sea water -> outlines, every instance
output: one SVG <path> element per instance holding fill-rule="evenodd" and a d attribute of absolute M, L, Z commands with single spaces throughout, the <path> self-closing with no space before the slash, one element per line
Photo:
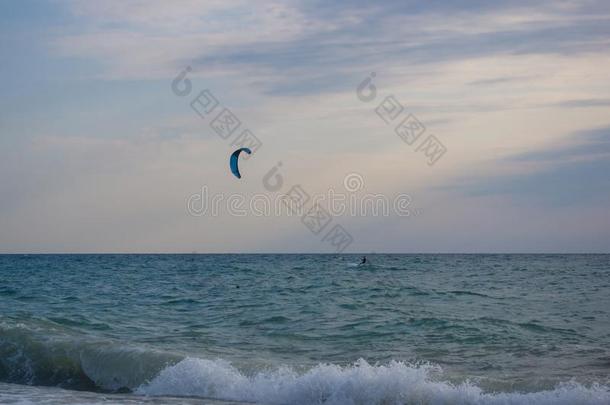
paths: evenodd
<path fill-rule="evenodd" d="M 27 403 L 188 403 L 349 404 L 610 404 L 610 255 L 377 255 L 368 256 L 369 263 L 359 267 L 360 257 L 355 255 L 0 255 L 0 402 Z"/>

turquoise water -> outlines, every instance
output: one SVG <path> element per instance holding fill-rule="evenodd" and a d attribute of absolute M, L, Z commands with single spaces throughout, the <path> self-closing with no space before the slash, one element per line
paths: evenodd
<path fill-rule="evenodd" d="M 0 255 L 0 402 L 46 395 L 58 402 L 145 401 L 211 403 L 220 400 L 274 404 L 439 404 L 462 403 L 501 404 L 610 403 L 610 255 L 371 255 L 369 265 L 358 266 L 359 256 L 349 255 Z"/>

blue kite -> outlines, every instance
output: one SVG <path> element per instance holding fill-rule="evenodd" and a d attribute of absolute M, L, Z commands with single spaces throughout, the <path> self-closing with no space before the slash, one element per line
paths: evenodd
<path fill-rule="evenodd" d="M 232 153 L 230 157 L 230 168 L 232 173 L 239 179 L 241 178 L 241 175 L 239 171 L 238 164 L 238 158 L 241 152 L 247 152 L 245 153 L 250 154 L 253 152 L 248 148 L 243 147 L 239 149 Z"/>

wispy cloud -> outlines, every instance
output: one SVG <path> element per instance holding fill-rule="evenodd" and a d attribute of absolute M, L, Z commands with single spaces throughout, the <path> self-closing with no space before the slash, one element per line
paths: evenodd
<path fill-rule="evenodd" d="M 499 84 L 505 84 L 513 82 L 531 79 L 531 77 L 512 77 L 509 76 L 505 77 L 498 77 L 489 79 L 485 79 L 472 81 L 466 84 L 473 86 L 487 86 Z"/>
<path fill-rule="evenodd" d="M 507 164 L 511 167 L 517 167 L 517 172 L 509 174 L 503 173 L 480 175 L 458 180 L 448 189 L 458 189 L 470 195 L 504 195 L 514 199 L 525 199 L 538 204 L 551 205 L 588 205 L 595 202 L 610 202 L 610 134 L 610 127 L 603 127 L 574 133 L 552 145 L 548 145 L 543 149 L 533 150 L 505 157 L 500 164 Z"/>
<path fill-rule="evenodd" d="M 569 247 L 565 239 L 553 239 L 558 219 L 570 216 L 561 231 L 575 230 L 583 247 L 609 232 L 598 218 L 610 203 L 608 192 L 610 78 L 610 4 L 606 1 L 429 1 L 391 0 L 376 4 L 359 0 L 335 2 L 315 1 L 178 0 L 122 1 L 53 0 L 48 2 L 7 2 L 0 4 L 1 81 L 0 110 L 0 225 L 3 231 L 0 245 L 20 249 L 115 250 L 122 247 L 134 250 L 203 250 L 228 251 L 237 233 L 241 248 L 251 250 L 317 248 L 290 218 L 236 221 L 230 218 L 194 222 L 184 216 L 184 197 L 197 191 L 205 183 L 225 192 L 260 190 L 260 182 L 227 183 L 225 176 L 229 144 L 216 138 L 208 123 L 190 110 L 189 97 L 174 97 L 169 82 L 188 64 L 194 89 L 210 88 L 266 144 L 263 152 L 250 162 L 249 178 L 258 178 L 280 159 L 290 181 L 317 192 L 340 185 L 347 172 L 362 173 L 369 191 L 390 194 L 408 192 L 425 214 L 411 222 L 385 221 L 376 218 L 346 219 L 345 225 L 361 231 L 356 249 L 401 250 L 405 240 L 418 251 L 463 249 L 463 231 L 484 216 L 486 221 L 472 235 L 468 246 L 520 248 L 510 240 L 533 231 L 530 243 L 543 238 L 548 249 Z M 373 112 L 380 101 L 392 94 L 449 148 L 446 156 L 432 169 Z M 379 98 L 367 105 L 355 97 L 356 86 L 373 71 Z"/>
<path fill-rule="evenodd" d="M 265 84 L 270 94 L 294 94 L 316 91 L 335 91 L 342 88 L 364 70 L 386 65 L 434 63 L 498 54 L 548 53 L 569 55 L 610 49 L 610 14 L 593 14 L 585 7 L 570 6 L 566 3 L 546 2 L 533 6 L 520 1 L 486 4 L 428 2 L 424 5 L 412 2 L 385 2 L 381 5 L 371 5 L 357 1 L 331 5 L 327 3 L 275 2 L 244 3 L 239 1 L 202 3 L 189 1 L 176 3 L 154 2 L 144 5 L 138 2 L 106 2 L 102 4 L 77 1 L 66 3 L 84 21 L 80 33 L 59 37 L 57 44 L 66 55 L 96 58 L 104 66 L 105 74 L 115 78 L 167 77 L 184 64 L 191 63 L 203 74 L 242 74 Z"/>
<path fill-rule="evenodd" d="M 610 106 L 610 98 L 608 99 L 592 99 L 568 100 L 557 103 L 557 106 L 561 107 L 572 108 L 577 108 L 582 107 L 584 108 L 589 107 Z"/>

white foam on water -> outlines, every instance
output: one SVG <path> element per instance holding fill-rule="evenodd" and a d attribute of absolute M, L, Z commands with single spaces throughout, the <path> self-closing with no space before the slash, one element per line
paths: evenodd
<path fill-rule="evenodd" d="M 440 373 L 440 368 L 428 365 L 415 365 L 394 361 L 386 365 L 371 365 L 362 359 L 350 366 L 341 366 L 330 364 L 320 364 L 303 373 L 299 373 L 288 367 L 245 375 L 226 361 L 187 358 L 163 370 L 152 380 L 136 389 L 135 394 L 154 396 L 163 395 L 201 397 L 268 404 L 386 405 L 411 404 L 488 404 L 499 405 L 528 404 L 537 405 L 610 404 L 610 388 L 602 385 L 584 386 L 575 382 L 564 383 L 551 390 L 529 393 L 487 393 L 472 383 L 453 384 L 449 382 L 436 380 L 432 374 L 436 371 Z"/>

